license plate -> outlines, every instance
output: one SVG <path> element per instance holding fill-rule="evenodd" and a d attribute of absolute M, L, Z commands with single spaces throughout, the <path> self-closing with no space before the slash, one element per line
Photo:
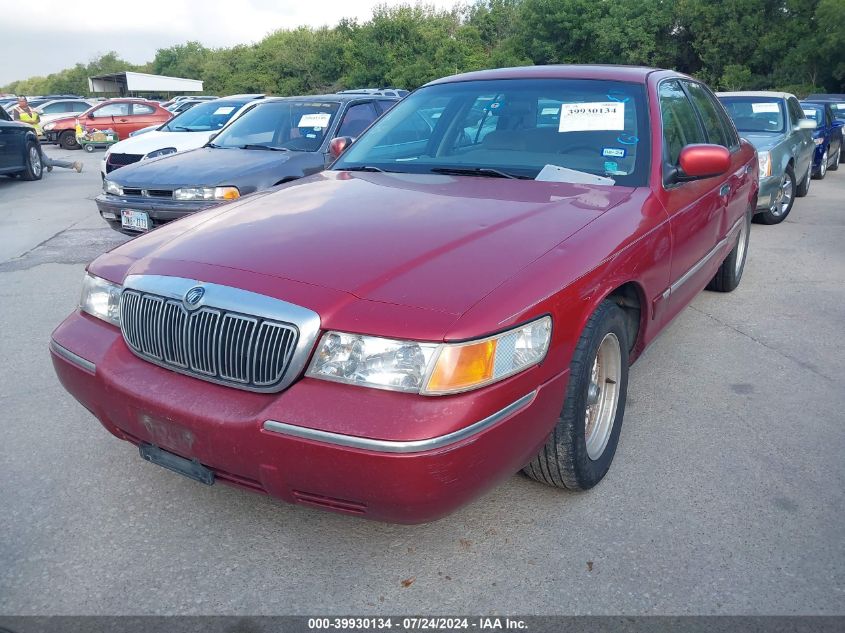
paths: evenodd
<path fill-rule="evenodd" d="M 202 465 L 196 460 L 189 460 L 181 457 L 150 444 L 142 443 L 139 447 L 139 452 L 142 458 L 150 462 L 199 482 L 208 485 L 212 485 L 215 479 L 214 472 Z"/>
<path fill-rule="evenodd" d="M 150 229 L 150 220 L 147 212 L 128 209 L 121 209 L 121 223 L 123 228 L 140 231 L 146 231 Z"/>

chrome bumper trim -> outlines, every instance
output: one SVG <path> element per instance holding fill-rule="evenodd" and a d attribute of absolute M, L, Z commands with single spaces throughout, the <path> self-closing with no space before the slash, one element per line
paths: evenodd
<path fill-rule="evenodd" d="M 289 424 L 272 420 L 265 421 L 263 426 L 264 430 L 285 435 L 359 449 L 390 453 L 413 453 L 438 449 L 471 437 L 489 428 L 530 404 L 537 394 L 535 390 L 480 421 L 451 433 L 428 439 L 408 441 L 398 441 L 382 440 L 323 431 Z"/>
<path fill-rule="evenodd" d="M 55 340 L 51 340 L 50 346 L 50 350 L 57 355 L 71 363 L 92 374 L 96 374 L 96 367 L 94 363 L 78 355 L 57 343 Z"/>

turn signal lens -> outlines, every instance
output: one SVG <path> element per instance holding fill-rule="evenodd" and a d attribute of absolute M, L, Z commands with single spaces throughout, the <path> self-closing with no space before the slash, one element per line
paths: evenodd
<path fill-rule="evenodd" d="M 214 191 L 214 198 L 220 200 L 234 200 L 240 198 L 239 190 L 235 187 L 228 186 L 230 187 L 216 187 Z"/>
<path fill-rule="evenodd" d="M 769 177 L 772 173 L 772 169 L 770 153 L 767 151 L 760 151 L 758 155 L 759 177 Z"/>
<path fill-rule="evenodd" d="M 428 395 L 440 395 L 470 390 L 496 382 L 526 369 L 542 361 L 548 350 L 551 334 L 551 317 L 545 316 L 537 320 L 519 327 L 482 340 L 459 344 L 446 344 L 441 347 L 422 393 Z"/>
<path fill-rule="evenodd" d="M 488 340 L 477 343 L 472 343 L 464 346 L 446 347 L 442 349 L 428 383 L 426 392 L 445 392 L 465 389 L 491 380 L 493 375 L 496 346 L 496 340 Z"/>

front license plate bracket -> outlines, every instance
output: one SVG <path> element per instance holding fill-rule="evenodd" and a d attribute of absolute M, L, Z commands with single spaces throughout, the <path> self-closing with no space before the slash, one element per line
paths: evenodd
<path fill-rule="evenodd" d="M 214 472 L 196 460 L 190 460 L 171 453 L 151 444 L 142 443 L 138 446 L 140 454 L 143 459 L 206 485 L 213 485 L 215 478 Z"/>

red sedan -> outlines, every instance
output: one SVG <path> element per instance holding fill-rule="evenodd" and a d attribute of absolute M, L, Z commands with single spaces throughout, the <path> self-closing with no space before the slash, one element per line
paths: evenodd
<path fill-rule="evenodd" d="M 98 104 L 78 115 L 55 120 L 44 125 L 45 138 L 49 142 L 56 143 L 65 149 L 76 149 L 80 147 L 76 139 L 76 123 L 89 130 L 113 130 L 121 140 L 128 138 L 131 133 L 142 128 L 168 121 L 174 115 L 155 102 L 138 99 L 113 99 Z"/>
<path fill-rule="evenodd" d="M 521 469 L 537 481 L 571 489 L 589 489 L 605 477 L 616 450 L 625 407 L 629 365 L 700 290 L 732 291 L 741 281 L 758 187 L 756 158 L 708 87 L 689 77 L 665 70 L 603 66 L 543 66 L 472 73 L 431 82 L 395 106 L 349 146 L 328 171 L 174 222 L 102 255 L 87 268 L 80 307 L 53 332 L 52 359 L 62 384 L 117 437 L 138 445 L 143 458 L 207 484 L 220 481 L 302 504 L 388 521 L 414 523 L 444 516 Z"/>

